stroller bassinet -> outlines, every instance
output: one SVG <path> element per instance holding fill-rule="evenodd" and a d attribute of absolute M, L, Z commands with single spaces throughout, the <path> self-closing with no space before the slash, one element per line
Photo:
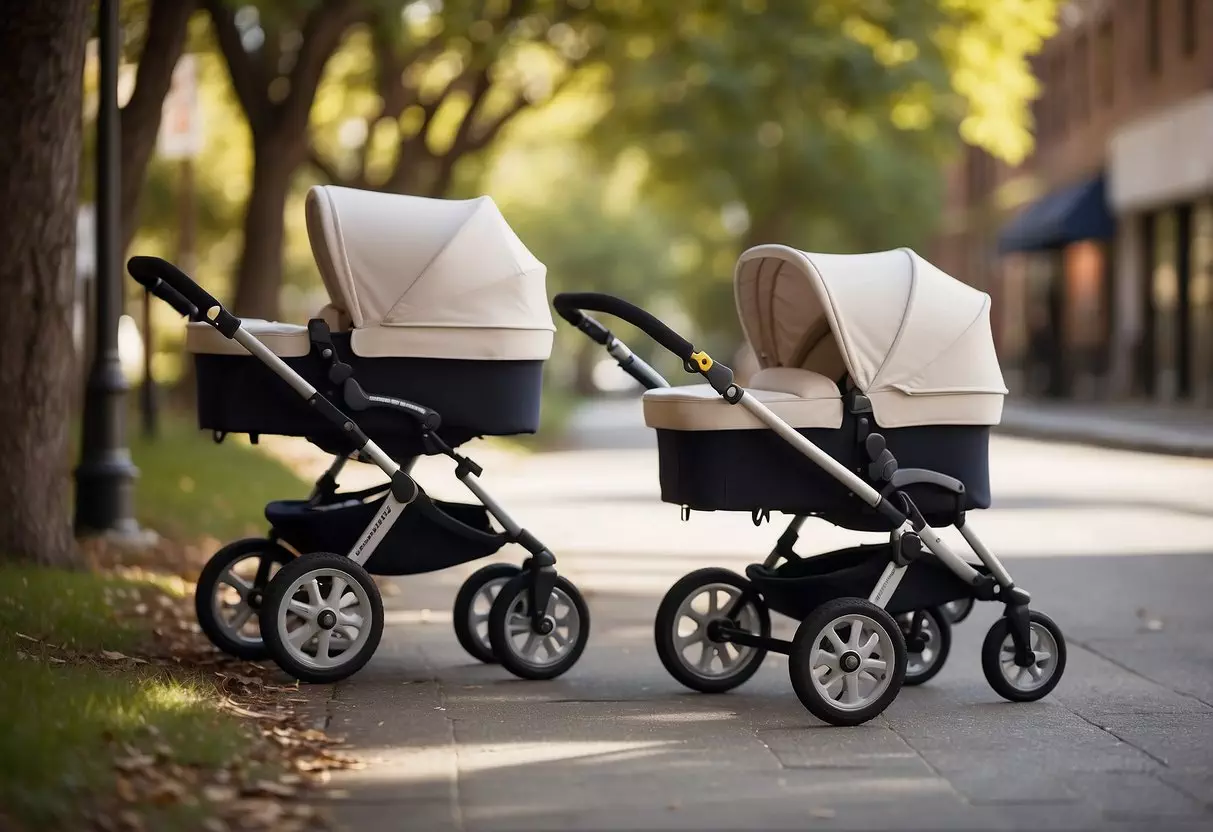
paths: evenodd
<path fill-rule="evenodd" d="M 905 489 L 930 524 L 947 526 L 960 509 L 989 507 L 988 434 L 1000 419 L 1005 387 L 994 349 L 989 319 L 989 296 L 945 274 L 908 249 L 860 255 L 807 254 L 784 246 L 764 245 L 743 253 L 735 273 L 736 300 L 743 328 L 761 368 L 750 380 L 747 391 L 825 452 L 868 480 L 869 459 L 863 443 L 869 433 L 878 429 L 901 467 L 928 469 L 960 480 L 967 487 L 962 508 L 951 494 L 927 485 Z M 882 517 L 803 456 L 787 453 L 785 443 L 743 409 L 730 406 L 708 384 L 650 390 L 644 394 L 645 423 L 657 430 L 662 499 L 698 510 L 768 510 L 822 516 L 838 525 L 859 530 L 888 528 Z"/>
<path fill-rule="evenodd" d="M 306 201 L 307 231 L 330 302 L 319 315 L 329 326 L 335 348 L 365 389 L 419 403 L 441 413 L 443 439 L 454 447 L 476 436 L 533 433 L 538 429 L 543 366 L 551 350 L 554 329 L 545 292 L 545 267 L 522 244 L 489 197 L 460 201 L 392 195 L 328 186 L 311 188 Z M 187 350 L 195 356 L 200 427 L 218 432 L 304 436 L 333 453 L 345 453 L 345 438 L 257 360 L 205 322 L 188 325 Z M 327 390 L 327 363 L 314 353 L 306 326 L 245 319 L 242 325 L 316 387 Z M 392 456 L 411 457 L 426 452 L 414 423 L 388 411 L 368 411 L 359 426 Z"/>

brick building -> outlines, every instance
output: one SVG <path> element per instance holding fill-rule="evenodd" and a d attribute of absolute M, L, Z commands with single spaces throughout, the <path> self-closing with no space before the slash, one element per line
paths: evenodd
<path fill-rule="evenodd" d="M 997 337 L 1008 385 L 1017 393 L 1085 399 L 1151 399 L 1213 407 L 1213 0 L 1083 0 L 1064 7 L 1059 31 L 1033 63 L 1043 90 L 1033 107 L 1038 141 L 1032 157 L 1013 169 L 972 148 L 947 173 L 947 207 L 932 255 L 942 268 L 992 293 Z"/>

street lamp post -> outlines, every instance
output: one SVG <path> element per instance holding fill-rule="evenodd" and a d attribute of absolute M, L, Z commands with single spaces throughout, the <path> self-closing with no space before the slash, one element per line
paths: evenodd
<path fill-rule="evenodd" d="M 118 326 L 123 306 L 120 254 L 119 143 L 117 94 L 119 57 L 119 0 L 99 0 L 99 99 L 96 152 L 96 245 L 94 349 L 85 393 L 81 460 L 76 472 L 75 526 L 77 531 L 132 535 L 139 531 L 133 515 L 133 482 L 138 473 L 131 460 L 126 443 L 126 397 L 128 386 L 121 368 L 118 347 Z"/>

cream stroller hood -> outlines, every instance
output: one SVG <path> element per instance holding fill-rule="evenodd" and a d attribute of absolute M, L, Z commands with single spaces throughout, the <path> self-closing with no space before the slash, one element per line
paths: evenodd
<path fill-rule="evenodd" d="M 544 360 L 550 356 L 554 331 L 545 285 L 546 269 L 516 236 L 491 198 L 448 200 L 386 194 L 332 186 L 320 186 L 310 189 L 306 202 L 307 227 L 314 256 L 332 303 L 325 317 L 352 329 L 351 348 L 360 357 L 420 357 L 481 360 Z"/>
<path fill-rule="evenodd" d="M 778 245 L 762 245 L 742 253 L 735 271 L 735 296 L 744 333 L 762 368 L 789 367 L 811 370 L 836 381 L 847 375 L 869 397 L 876 422 L 885 428 L 932 424 L 994 425 L 1000 421 L 1005 388 L 990 328 L 990 296 L 954 279 L 908 249 L 856 255 L 813 254 Z"/>

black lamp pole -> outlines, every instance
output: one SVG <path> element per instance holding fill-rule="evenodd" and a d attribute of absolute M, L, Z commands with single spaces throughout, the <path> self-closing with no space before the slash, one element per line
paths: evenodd
<path fill-rule="evenodd" d="M 76 470 L 75 526 L 78 532 L 134 533 L 139 529 L 133 517 L 133 481 L 137 474 L 126 444 L 126 395 L 129 388 L 122 371 L 118 349 L 118 326 L 123 307 L 122 265 L 120 261 L 119 144 L 117 90 L 119 58 L 119 0 L 99 0 L 100 73 L 96 153 L 96 245 L 94 350 L 85 392 L 81 462 Z"/>

